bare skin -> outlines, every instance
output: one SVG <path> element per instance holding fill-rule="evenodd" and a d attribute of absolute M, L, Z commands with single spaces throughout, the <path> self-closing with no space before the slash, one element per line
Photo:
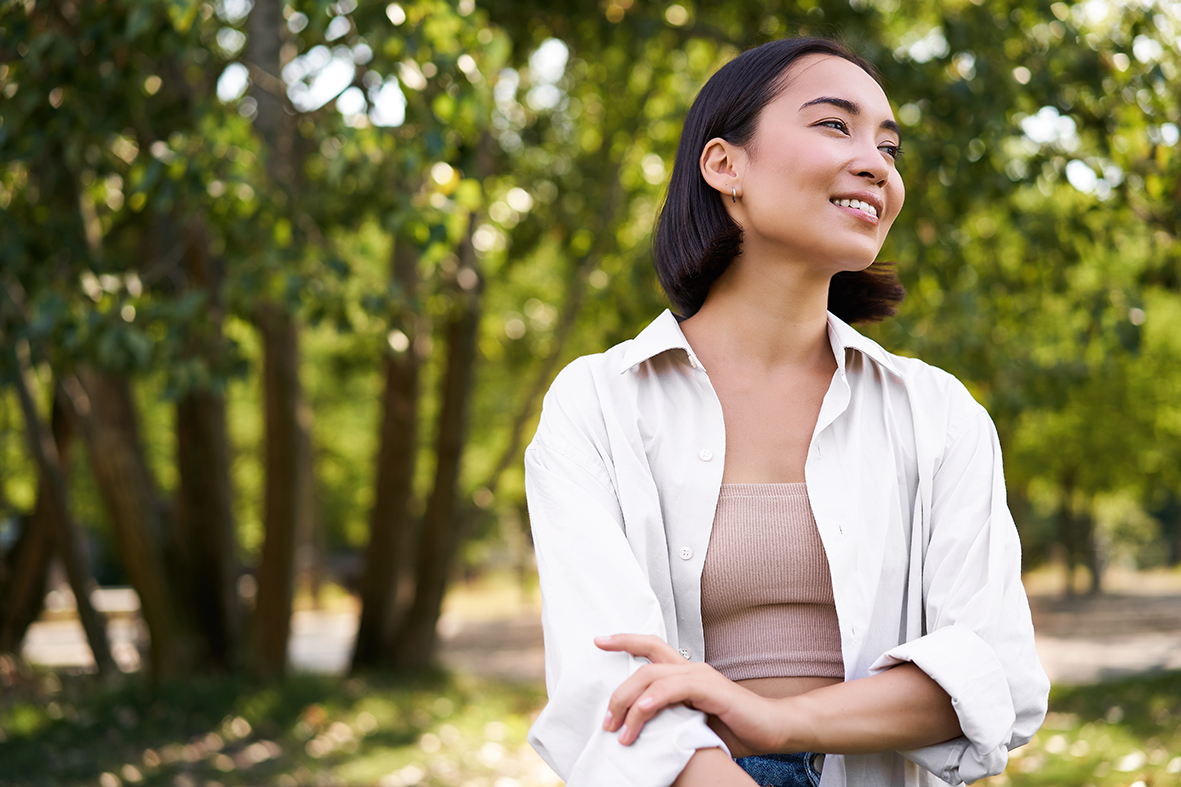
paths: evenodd
<path fill-rule="evenodd" d="M 623 634 L 595 640 L 603 650 L 624 651 L 652 660 L 617 688 L 609 703 L 603 728 L 619 732 L 619 742 L 629 746 L 640 736 L 644 724 L 666 706 L 683 703 L 709 714 L 735 757 L 778 752 L 818 751 L 841 754 L 859 754 L 920 747 L 944 741 L 962 734 L 949 696 L 917 667 L 907 663 L 870 677 L 848 682 L 836 682 L 793 695 L 777 698 L 762 696 L 728 679 L 706 664 L 686 662 L 673 648 L 655 636 Z"/>
<path fill-rule="evenodd" d="M 894 165 L 900 143 L 889 102 L 877 83 L 856 65 L 837 57 L 810 54 L 792 66 L 785 90 L 762 110 L 754 138 L 743 148 L 718 138 L 707 142 L 700 159 L 700 172 L 744 232 L 742 252 L 713 286 L 702 308 L 680 325 L 719 397 L 727 433 L 723 483 L 804 482 L 808 451 L 822 403 L 837 368 L 826 332 L 829 279 L 840 270 L 862 270 L 873 262 L 902 203 L 905 191 Z M 734 683 L 704 664 L 688 662 L 655 636 L 620 634 L 595 640 L 599 647 L 650 659 L 613 693 L 604 727 L 629 746 L 641 733 L 644 723 L 670 704 L 684 703 L 704 711 L 735 757 L 759 753 L 812 751 L 851 754 L 915 748 L 960 736 L 960 725 L 947 693 L 917 667 L 907 664 L 864 679 L 774 678 Z M 699 749 L 676 781 L 677 787 L 712 787 L 755 784 L 722 750 Z M 855 198 L 862 207 L 839 204 Z"/>
<path fill-rule="evenodd" d="M 698 750 L 674 783 L 672 787 L 693 787 L 697 785 L 750 785 L 756 783 L 721 748 Z M 839 678 L 811 677 L 778 677 L 743 680 L 735 684 L 760 696 L 772 699 L 779 699 L 796 696 L 818 688 L 841 683 Z M 757 753 L 745 746 L 718 717 L 712 715 L 707 718 L 710 725 L 726 743 L 735 757 Z"/>
<path fill-rule="evenodd" d="M 726 431 L 726 455 L 723 483 L 804 482 L 804 468 L 810 442 L 825 393 L 837 368 L 823 322 L 818 333 L 815 322 L 804 324 L 756 313 L 745 313 L 743 323 L 735 325 L 726 319 L 725 301 L 730 297 L 730 287 L 740 286 L 744 266 L 739 261 L 719 280 L 705 305 L 697 314 L 682 323 L 682 329 L 708 373 L 721 405 Z M 769 332 L 786 340 L 782 347 L 761 354 L 759 345 L 747 337 Z"/>

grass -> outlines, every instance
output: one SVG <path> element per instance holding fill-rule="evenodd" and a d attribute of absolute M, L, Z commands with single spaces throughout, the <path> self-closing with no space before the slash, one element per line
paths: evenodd
<path fill-rule="evenodd" d="M 467 785 L 471 787 L 546 787 L 559 781 L 525 743 L 525 733 L 545 698 L 538 687 L 479 682 L 440 674 L 410 682 L 387 677 L 347 679 L 302 675 L 279 682 L 261 683 L 229 678 L 210 678 L 151 689 L 136 676 L 102 686 L 93 677 L 32 670 L 10 663 L 0 666 L 0 785 L 7 787 L 126 787 L 130 785 L 181 787 L 244 787 L 256 785 L 334 787 L 352 786 Z"/>
<path fill-rule="evenodd" d="M 1044 725 L 1031 743 L 1011 753 L 1009 768 L 1001 775 L 977 783 L 993 787 L 1158 787 L 1181 784 L 1181 671 L 1088 686 L 1057 687 L 1051 692 L 1050 712 Z"/>
<path fill-rule="evenodd" d="M 227 678 L 198 680 L 151 689 L 134 675 L 104 686 L 88 676 L 35 670 L 9 661 L 0 664 L 0 784 L 4 787 L 129 787 L 133 785 L 180 787 L 302 787 L 408 787 L 415 784 L 455 787 L 542 787 L 558 782 L 525 742 L 525 732 L 545 700 L 540 687 L 502 684 L 439 674 L 412 682 L 377 676 L 363 680 L 304 675 L 266 684 Z M 978 783 L 990 787 L 1158 787 L 1181 784 L 1181 672 L 1177 672 L 1092 686 L 1055 688 L 1047 721 L 1032 743 L 1014 752 L 1007 773 Z"/>

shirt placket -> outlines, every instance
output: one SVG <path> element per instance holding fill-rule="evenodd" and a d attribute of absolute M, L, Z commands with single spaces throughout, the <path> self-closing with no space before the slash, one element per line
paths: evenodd
<path fill-rule="evenodd" d="M 862 598 L 858 591 L 854 555 L 858 509 L 856 492 L 848 488 L 846 475 L 841 466 L 841 455 L 833 426 L 848 410 L 851 399 L 851 390 L 846 373 L 843 348 L 833 346 L 838 365 L 823 401 L 805 467 L 805 476 L 809 499 L 829 564 L 847 678 L 851 666 L 857 663 L 858 644 L 865 633 L 861 614 Z"/>
<path fill-rule="evenodd" d="M 685 441 L 680 450 L 682 468 L 687 482 L 684 516 L 676 518 L 684 522 L 684 526 L 671 533 L 672 573 L 678 605 L 678 651 L 687 659 L 702 662 L 706 658 L 700 604 L 701 577 L 709 542 L 724 469 L 725 451 L 725 427 L 720 403 L 704 368 L 689 349 L 687 360 L 691 369 L 689 382 L 695 387 L 694 409 L 685 425 Z"/>

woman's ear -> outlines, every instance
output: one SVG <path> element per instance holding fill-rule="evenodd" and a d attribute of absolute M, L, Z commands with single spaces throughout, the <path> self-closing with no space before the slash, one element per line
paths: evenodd
<path fill-rule="evenodd" d="M 742 195 L 741 179 L 746 162 L 746 155 L 742 149 L 721 138 L 713 138 L 706 143 L 699 161 L 700 171 L 707 184 L 726 197 L 736 198 Z"/>

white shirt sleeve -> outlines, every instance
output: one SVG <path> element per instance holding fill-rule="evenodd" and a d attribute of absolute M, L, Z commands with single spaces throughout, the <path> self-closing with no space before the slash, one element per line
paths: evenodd
<path fill-rule="evenodd" d="M 1049 683 L 1037 656 L 1028 602 L 1021 581 L 1020 543 L 1006 500 L 999 441 L 990 417 L 979 407 L 951 437 L 932 484 L 929 540 L 923 564 L 925 635 L 887 651 L 870 668 L 877 672 L 907 661 L 915 664 L 949 693 L 964 733 L 961 738 L 902 754 L 949 783 L 970 782 L 1001 772 L 1007 763 L 1009 750 L 1027 743 L 1040 726 L 1047 709 Z"/>
<path fill-rule="evenodd" d="M 612 691 L 647 660 L 599 650 L 592 640 L 599 635 L 622 633 L 654 634 L 668 641 L 662 609 L 642 567 L 630 549 L 611 475 L 596 443 L 572 423 L 587 413 L 571 413 L 549 397 L 540 428 L 526 454 L 526 490 L 542 594 L 548 704 L 529 733 L 530 743 L 570 787 L 610 786 L 665 787 L 673 782 L 698 748 L 726 747 L 706 723 L 703 713 L 683 707 L 667 708 L 646 724 L 639 739 L 629 747 L 618 744 L 617 733 L 604 732 L 602 723 Z"/>

